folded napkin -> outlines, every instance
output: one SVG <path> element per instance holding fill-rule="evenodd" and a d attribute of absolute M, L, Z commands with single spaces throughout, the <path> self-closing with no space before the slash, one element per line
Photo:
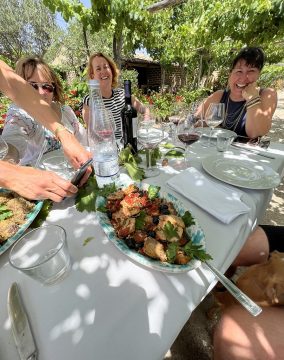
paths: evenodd
<path fill-rule="evenodd" d="M 241 201 L 241 198 L 244 193 L 237 189 L 224 186 L 209 179 L 196 169 L 194 168 L 188 168 L 181 173 L 173 177 L 167 182 L 168 186 L 176 191 L 224 223 L 228 224 L 241 214 L 246 213 L 251 209 L 246 204 Z"/>

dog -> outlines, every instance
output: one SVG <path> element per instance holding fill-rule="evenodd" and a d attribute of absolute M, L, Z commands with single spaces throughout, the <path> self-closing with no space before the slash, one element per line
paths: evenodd
<path fill-rule="evenodd" d="M 279 306 L 284 305 L 284 253 L 275 251 L 270 254 L 269 258 L 265 263 L 253 265 L 247 268 L 239 277 L 236 282 L 236 286 L 260 306 Z M 238 301 L 227 291 L 223 291 L 213 290 L 214 297 L 216 302 L 207 314 L 209 318 L 216 316 L 216 312 L 220 312 L 227 307 L 234 304 L 238 304 Z"/>

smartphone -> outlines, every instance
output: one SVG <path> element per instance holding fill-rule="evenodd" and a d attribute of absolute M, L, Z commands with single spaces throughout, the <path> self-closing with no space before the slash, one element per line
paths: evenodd
<path fill-rule="evenodd" d="M 76 186 L 78 186 L 86 171 L 88 167 L 92 164 L 93 160 L 92 158 L 88 160 L 76 171 L 76 172 L 72 179 L 71 178 L 71 183 Z"/>

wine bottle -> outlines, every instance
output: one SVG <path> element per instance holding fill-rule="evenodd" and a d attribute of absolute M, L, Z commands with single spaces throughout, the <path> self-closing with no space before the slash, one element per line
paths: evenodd
<path fill-rule="evenodd" d="M 132 107 L 131 100 L 131 81 L 129 80 L 125 80 L 124 82 L 125 100 L 125 105 L 122 110 L 122 121 L 123 135 L 123 139 L 124 146 L 125 148 L 127 145 L 131 145 L 132 151 L 136 153 L 137 151 L 137 113 L 136 109 Z"/>

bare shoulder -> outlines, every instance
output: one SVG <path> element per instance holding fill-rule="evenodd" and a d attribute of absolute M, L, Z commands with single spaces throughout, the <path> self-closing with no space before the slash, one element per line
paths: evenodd
<path fill-rule="evenodd" d="M 267 99 L 267 100 L 271 100 L 273 102 L 277 102 L 277 93 L 275 89 L 271 88 L 265 88 L 261 90 L 261 97 Z"/>
<path fill-rule="evenodd" d="M 217 90 L 217 91 L 210 95 L 206 100 L 207 103 L 212 103 L 214 102 L 219 103 L 221 99 L 224 92 L 224 90 Z"/>

